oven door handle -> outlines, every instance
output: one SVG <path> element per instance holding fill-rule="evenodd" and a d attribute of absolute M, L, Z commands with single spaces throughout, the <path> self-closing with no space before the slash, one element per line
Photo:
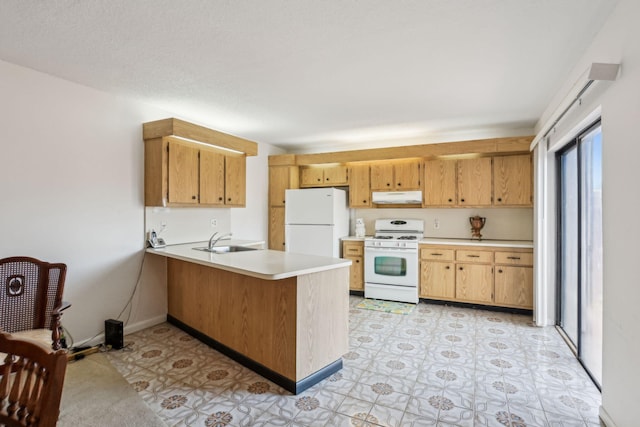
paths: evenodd
<path fill-rule="evenodd" d="M 383 247 L 385 248 L 379 247 L 381 248 L 375 247 L 365 247 L 365 254 L 368 252 L 386 252 L 409 253 L 417 253 L 417 248 L 405 248 Z"/>

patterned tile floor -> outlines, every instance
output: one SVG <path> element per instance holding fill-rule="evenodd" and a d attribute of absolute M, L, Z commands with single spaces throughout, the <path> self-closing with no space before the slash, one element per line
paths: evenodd
<path fill-rule="evenodd" d="M 344 357 L 344 369 L 297 396 L 291 394 L 198 341 L 169 324 L 158 325 L 125 337 L 126 350 L 108 352 L 109 358 L 145 401 L 169 426 L 350 426 L 354 427 L 401 426 L 599 426 L 598 411 L 601 399 L 600 394 L 555 329 L 533 327 L 528 316 L 450 307 L 421 303 L 408 315 L 386 313 L 355 308 L 362 298 L 350 296 L 350 350 Z"/>

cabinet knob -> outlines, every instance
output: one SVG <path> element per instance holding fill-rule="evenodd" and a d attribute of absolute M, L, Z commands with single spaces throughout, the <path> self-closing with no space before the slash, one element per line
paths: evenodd
<path fill-rule="evenodd" d="M 502 273 L 503 271 L 504 270 L 500 269 L 499 268 L 498 273 Z"/>
<path fill-rule="evenodd" d="M 329 181 L 329 178 L 326 178 L 326 181 Z"/>
<path fill-rule="evenodd" d="M 230 198 L 226 199 L 230 202 L 232 199 Z"/>
<path fill-rule="evenodd" d="M 356 263 L 359 263 L 361 261 L 357 260 L 356 259 Z"/>
<path fill-rule="evenodd" d="M 361 202 L 366 203 L 367 203 L 367 200 L 366 199 Z"/>
<path fill-rule="evenodd" d="M 465 202 L 465 199 L 461 199 L 461 202 Z"/>
<path fill-rule="evenodd" d="M 459 270 L 462 271 L 463 269 L 463 267 L 459 267 Z"/>
<path fill-rule="evenodd" d="M 448 199 L 448 202 L 452 202 L 453 201 L 450 197 L 450 199 Z"/>
<path fill-rule="evenodd" d="M 498 198 L 497 200 L 498 202 L 502 202 L 502 198 Z"/>
<path fill-rule="evenodd" d="M 397 186 L 400 187 L 401 185 L 401 183 L 397 183 Z"/>
<path fill-rule="evenodd" d="M 450 266 L 446 266 L 445 269 L 449 270 L 450 268 Z"/>
<path fill-rule="evenodd" d="M 319 178 L 317 178 L 317 181 L 319 182 L 322 180 Z"/>
<path fill-rule="evenodd" d="M 223 201 L 223 197 L 219 197 L 218 199 L 219 201 Z"/>
<path fill-rule="evenodd" d="M 192 200 L 196 200 L 197 196 L 193 195 L 195 196 L 192 196 Z"/>

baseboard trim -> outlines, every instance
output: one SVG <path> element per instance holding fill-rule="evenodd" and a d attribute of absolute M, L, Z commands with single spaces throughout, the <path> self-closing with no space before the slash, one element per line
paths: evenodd
<path fill-rule="evenodd" d="M 601 404 L 599 408 L 599 416 L 602 423 L 607 427 L 617 427 L 613 420 Z"/>
<path fill-rule="evenodd" d="M 134 333 L 141 330 L 163 323 L 167 321 L 167 315 L 163 314 L 155 317 L 126 326 L 125 325 L 124 331 L 125 335 L 128 334 Z"/>
<path fill-rule="evenodd" d="M 167 321 L 167 315 L 160 315 L 155 317 L 138 322 L 124 327 L 123 333 L 125 336 L 132 333 L 163 323 Z M 74 347 L 89 346 L 94 346 L 102 344 L 105 340 L 104 332 L 92 338 L 79 342 L 73 342 Z M 124 344 L 126 347 L 126 339 Z"/>

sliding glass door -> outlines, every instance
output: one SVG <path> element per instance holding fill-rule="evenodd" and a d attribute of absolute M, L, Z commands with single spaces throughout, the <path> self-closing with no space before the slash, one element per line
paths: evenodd
<path fill-rule="evenodd" d="M 601 124 L 597 122 L 586 130 L 558 154 L 559 188 L 559 262 L 558 287 L 559 307 L 557 321 L 576 351 L 577 356 L 597 384 L 601 385 L 602 357 L 602 301 L 603 283 L 602 266 L 603 262 L 602 243 L 602 141 Z"/>

